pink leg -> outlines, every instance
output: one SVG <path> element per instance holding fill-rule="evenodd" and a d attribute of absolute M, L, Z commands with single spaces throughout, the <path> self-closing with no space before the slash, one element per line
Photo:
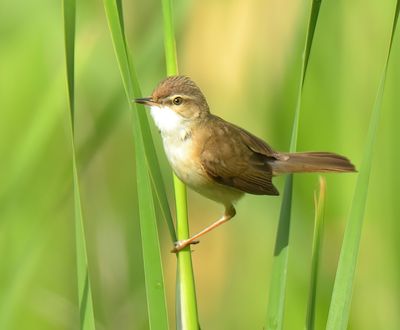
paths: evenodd
<path fill-rule="evenodd" d="M 170 251 L 176 253 L 180 251 L 184 248 L 192 244 L 196 244 L 198 243 L 197 239 L 203 235 L 209 232 L 215 228 L 221 225 L 234 217 L 236 213 L 235 209 L 232 205 L 226 206 L 224 215 L 218 220 L 198 233 L 194 235 L 188 239 L 175 242 L 175 247 Z"/>

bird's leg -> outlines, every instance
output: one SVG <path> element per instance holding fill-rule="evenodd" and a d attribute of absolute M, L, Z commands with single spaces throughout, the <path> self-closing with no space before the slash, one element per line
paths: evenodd
<path fill-rule="evenodd" d="M 178 241 L 174 243 L 174 248 L 170 251 L 176 253 L 178 252 L 187 246 L 192 244 L 196 244 L 199 243 L 198 238 L 203 235 L 207 233 L 213 229 L 221 225 L 229 220 L 235 216 L 236 212 L 235 208 L 231 205 L 227 205 L 226 207 L 225 205 L 225 211 L 223 216 L 218 220 L 198 233 L 187 239 Z"/>

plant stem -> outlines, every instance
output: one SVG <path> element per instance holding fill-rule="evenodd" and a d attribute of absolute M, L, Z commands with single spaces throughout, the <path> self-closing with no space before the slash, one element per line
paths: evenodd
<path fill-rule="evenodd" d="M 177 328 L 186 330 L 199 329 L 198 314 L 197 307 L 195 286 L 191 255 L 190 245 L 177 253 L 177 271 L 176 302 Z M 162 0 L 162 5 L 164 21 L 164 40 L 166 63 L 167 76 L 178 74 L 178 70 L 173 22 L 172 5 L 170 0 Z M 183 240 L 190 237 L 187 210 L 187 204 L 186 187 L 182 181 L 174 175 L 174 186 L 176 205 L 176 231 L 178 240 Z"/>
<path fill-rule="evenodd" d="M 285 293 L 286 289 L 287 277 L 290 229 L 291 218 L 293 183 L 293 174 L 289 174 L 286 179 L 284 189 L 278 226 L 275 244 L 274 257 L 272 268 L 266 323 L 265 329 L 283 329 L 284 308 L 286 296 Z M 305 79 L 310 55 L 315 28 L 317 23 L 321 0 L 313 0 L 303 54 L 303 58 L 298 88 L 296 107 L 294 116 L 290 146 L 290 152 L 295 152 L 297 148 L 297 143 L 302 94 Z"/>

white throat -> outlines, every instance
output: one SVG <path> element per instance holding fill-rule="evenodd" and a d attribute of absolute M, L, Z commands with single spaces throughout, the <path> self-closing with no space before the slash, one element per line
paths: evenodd
<path fill-rule="evenodd" d="M 199 168 L 200 164 L 193 155 L 193 153 L 196 149 L 193 145 L 193 141 L 191 137 L 191 129 L 190 120 L 183 117 L 178 114 L 170 108 L 166 106 L 161 107 L 152 105 L 151 108 L 151 115 L 157 127 L 160 131 L 163 141 L 164 149 L 169 162 L 175 173 L 181 180 L 194 187 L 205 184 L 201 169 Z"/>
<path fill-rule="evenodd" d="M 151 106 L 151 115 L 156 125 L 160 131 L 163 137 L 171 137 L 178 134 L 178 135 L 182 134 L 181 131 L 184 130 L 185 132 L 185 119 L 167 106 L 159 107 L 161 106 Z"/>

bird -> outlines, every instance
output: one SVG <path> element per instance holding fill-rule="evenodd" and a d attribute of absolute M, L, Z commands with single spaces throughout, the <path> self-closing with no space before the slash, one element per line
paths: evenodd
<path fill-rule="evenodd" d="M 233 218 L 236 214 L 235 204 L 245 193 L 257 195 L 269 195 L 276 196 L 280 194 L 272 181 L 273 176 L 291 173 L 324 172 L 356 172 L 355 167 L 347 157 L 331 152 L 280 152 L 275 150 L 264 141 L 246 130 L 211 113 L 206 98 L 196 83 L 187 76 L 176 75 L 165 78 L 158 84 L 149 97 L 137 98 L 135 102 L 149 107 L 151 116 L 161 136 L 165 153 L 175 175 L 190 188 L 209 199 L 216 201 L 224 206 L 224 213 L 219 219 L 198 233 L 189 238 L 175 242 L 172 252 L 178 252 L 190 245 L 198 243 L 198 238 Z"/>

